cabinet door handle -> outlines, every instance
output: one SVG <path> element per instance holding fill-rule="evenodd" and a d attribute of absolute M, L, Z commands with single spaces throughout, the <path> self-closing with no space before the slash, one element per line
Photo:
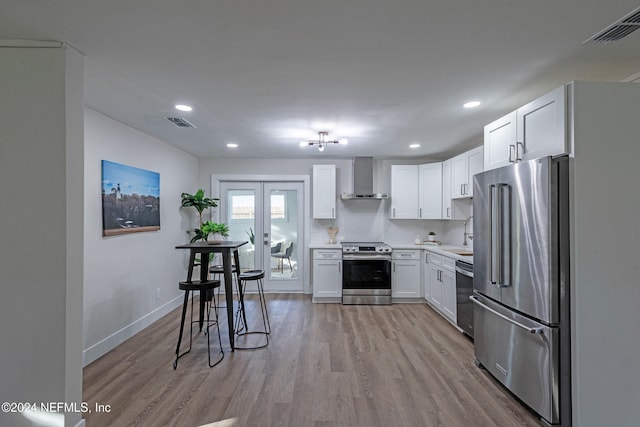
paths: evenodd
<path fill-rule="evenodd" d="M 339 262 L 338 265 L 338 270 L 340 274 L 341 272 L 341 262 Z"/>
<path fill-rule="evenodd" d="M 519 147 L 522 147 L 522 153 L 524 153 L 524 144 L 521 142 L 516 142 L 515 152 L 516 156 L 516 161 L 521 161 L 522 159 L 520 152 Z"/>
<path fill-rule="evenodd" d="M 463 188 L 464 184 L 461 184 L 460 187 L 460 195 L 464 195 L 464 191 Z"/>
<path fill-rule="evenodd" d="M 396 214 L 396 209 L 394 208 L 392 208 L 392 217 L 395 218 Z"/>
<path fill-rule="evenodd" d="M 419 217 L 422 218 L 422 208 L 419 208 Z"/>
<path fill-rule="evenodd" d="M 511 144 L 509 146 L 509 152 L 508 161 L 512 163 L 515 161 L 513 155 L 515 151 L 515 145 Z"/>
<path fill-rule="evenodd" d="M 332 212 L 331 217 L 334 218 L 335 218 L 335 208 L 332 208 Z"/>
<path fill-rule="evenodd" d="M 394 261 L 393 266 L 393 272 L 397 271 L 396 270 L 396 264 Z"/>
<path fill-rule="evenodd" d="M 450 209 L 452 208 L 448 207 L 447 208 L 447 215 L 446 213 L 447 218 L 450 218 Z"/>

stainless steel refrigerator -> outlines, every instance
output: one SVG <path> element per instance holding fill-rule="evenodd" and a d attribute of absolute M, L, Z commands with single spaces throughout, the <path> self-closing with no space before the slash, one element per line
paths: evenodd
<path fill-rule="evenodd" d="M 571 426 L 569 278 L 569 159 L 565 157 L 557 159 L 546 158 L 523 162 L 478 174 L 474 178 L 474 293 L 471 298 L 474 303 L 475 347 L 476 363 L 488 371 L 523 402 L 540 415 L 542 422 L 549 425 Z"/>

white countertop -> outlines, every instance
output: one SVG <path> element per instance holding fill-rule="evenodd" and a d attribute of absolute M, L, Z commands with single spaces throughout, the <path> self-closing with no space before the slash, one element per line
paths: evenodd
<path fill-rule="evenodd" d="M 473 256 L 465 256 L 457 254 L 451 251 L 458 250 L 465 250 L 472 251 L 474 247 L 470 246 L 466 247 L 457 245 L 444 244 L 438 245 L 430 245 L 422 244 L 420 245 L 412 243 L 399 243 L 390 245 L 393 249 L 400 250 L 402 249 L 407 250 L 427 250 L 457 260 L 459 260 L 473 264 Z M 320 243 L 317 242 L 309 244 L 309 249 L 343 249 L 340 243 L 331 244 L 329 243 Z"/>
<path fill-rule="evenodd" d="M 317 242 L 309 244 L 309 249 L 342 249 L 342 247 L 340 243 L 331 244 L 329 243 L 318 243 Z"/>
<path fill-rule="evenodd" d="M 473 251 L 473 247 L 471 246 L 466 247 L 457 245 L 446 244 L 436 245 L 432 245 L 408 243 L 400 243 L 398 244 L 390 244 L 393 249 L 402 250 L 400 249 L 411 250 L 409 249 L 427 250 L 457 260 L 459 260 L 473 264 L 473 256 L 464 256 L 451 252 L 457 250 Z"/>

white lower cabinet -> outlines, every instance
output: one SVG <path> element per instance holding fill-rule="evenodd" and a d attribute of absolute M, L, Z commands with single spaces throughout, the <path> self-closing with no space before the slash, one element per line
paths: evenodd
<path fill-rule="evenodd" d="M 315 249 L 313 252 L 313 298 L 314 302 L 339 302 L 342 297 L 342 254 L 341 250 L 324 249 Z"/>
<path fill-rule="evenodd" d="M 394 250 L 392 253 L 392 298 L 421 298 L 421 261 L 420 250 Z"/>
<path fill-rule="evenodd" d="M 428 287 L 428 296 L 425 290 L 425 297 L 432 307 L 439 311 L 454 324 L 456 323 L 456 290 L 455 267 L 455 260 L 451 258 L 429 251 L 425 251 L 425 272 L 424 283 L 425 289 Z"/>

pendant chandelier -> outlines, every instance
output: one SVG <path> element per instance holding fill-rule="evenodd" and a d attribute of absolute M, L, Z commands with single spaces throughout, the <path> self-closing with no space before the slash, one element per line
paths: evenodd
<path fill-rule="evenodd" d="M 323 152 L 328 144 L 342 144 L 344 145 L 348 143 L 348 140 L 343 138 L 338 140 L 327 140 L 329 133 L 328 131 L 318 131 L 318 140 L 313 140 L 301 141 L 300 144 L 301 147 L 308 146 L 317 145 L 320 152 Z"/>

